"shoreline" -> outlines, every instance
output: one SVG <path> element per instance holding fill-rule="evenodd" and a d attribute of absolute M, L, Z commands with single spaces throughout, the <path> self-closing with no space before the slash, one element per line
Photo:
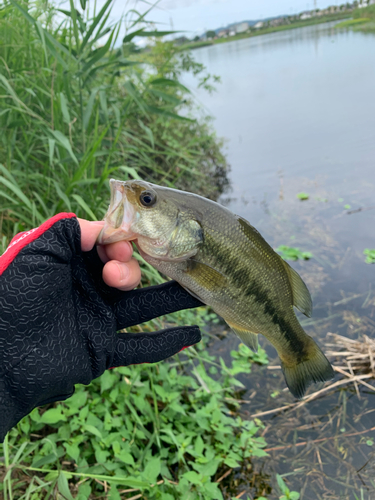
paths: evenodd
<path fill-rule="evenodd" d="M 325 23 L 335 21 L 340 21 L 352 18 L 352 12 L 347 12 L 339 14 L 339 13 L 321 17 L 279 26 L 265 28 L 261 28 L 258 30 L 232 36 L 232 37 L 219 38 L 211 40 L 187 43 L 180 46 L 179 48 L 181 51 L 188 50 L 195 50 L 200 48 L 217 44 L 226 43 L 239 40 L 276 32 L 288 30 Z"/>

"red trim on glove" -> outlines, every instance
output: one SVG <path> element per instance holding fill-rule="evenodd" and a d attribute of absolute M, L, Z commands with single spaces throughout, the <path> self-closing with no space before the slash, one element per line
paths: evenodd
<path fill-rule="evenodd" d="M 18 234 L 14 237 L 4 253 L 0 258 L 0 276 L 7 268 L 24 247 L 34 241 L 53 226 L 58 220 L 74 218 L 77 216 L 73 213 L 60 213 L 45 221 L 41 226 Z"/>

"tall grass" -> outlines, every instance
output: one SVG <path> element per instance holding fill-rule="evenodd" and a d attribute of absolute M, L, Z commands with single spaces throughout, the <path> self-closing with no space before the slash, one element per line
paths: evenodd
<path fill-rule="evenodd" d="M 134 12 L 115 23 L 111 22 L 112 0 L 108 0 L 94 17 L 89 9 L 76 9 L 72 0 L 69 10 L 56 12 L 48 2 L 4 0 L 0 9 L 0 184 L 1 235 L 7 241 L 14 233 L 36 225 L 57 212 L 68 210 L 90 219 L 102 218 L 108 203 L 107 179 L 111 176 L 122 178 L 139 177 L 169 185 L 200 191 L 208 175 L 217 179 L 204 194 L 215 198 L 223 187 L 228 166 L 221 152 L 221 143 L 204 120 L 197 121 L 180 114 L 188 115 L 193 106 L 189 90 L 178 81 L 182 71 L 191 71 L 203 77 L 203 68 L 185 55 L 179 55 L 171 44 L 156 43 L 147 53 L 140 54 L 133 42 L 135 36 L 149 37 L 156 42 L 164 33 L 149 29 L 144 16 Z M 122 22 L 126 24 L 126 36 L 121 40 L 119 35 Z"/>

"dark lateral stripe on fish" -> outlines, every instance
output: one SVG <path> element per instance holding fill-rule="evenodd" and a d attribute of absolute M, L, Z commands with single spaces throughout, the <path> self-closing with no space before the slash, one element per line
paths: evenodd
<path fill-rule="evenodd" d="M 254 297 L 257 303 L 264 305 L 264 312 L 271 317 L 273 324 L 278 325 L 280 329 L 281 334 L 289 345 L 291 349 L 297 356 L 297 363 L 303 362 L 308 356 L 306 349 L 306 343 L 298 338 L 296 334 L 293 334 L 293 327 L 280 317 L 265 293 L 253 280 L 247 287 L 245 291 L 245 295 Z M 216 263 L 221 270 L 222 274 L 226 275 L 237 282 L 241 282 L 246 275 L 247 277 L 246 267 L 240 259 L 234 255 L 228 250 L 224 252 L 220 242 L 215 241 L 211 235 L 206 233 L 205 237 L 206 245 L 209 246 L 211 256 L 215 256 Z"/>
<path fill-rule="evenodd" d="M 280 326 L 280 333 L 288 343 L 292 351 L 296 354 L 298 363 L 302 362 L 308 357 L 308 353 L 306 351 L 306 343 L 298 338 L 297 334 L 292 334 L 293 328 L 288 322 L 278 315 L 277 311 L 270 300 L 268 300 L 267 296 L 255 282 L 252 282 L 248 287 L 246 291 L 246 295 L 253 296 L 258 303 L 264 306 L 264 313 L 269 316 L 274 324 Z"/>

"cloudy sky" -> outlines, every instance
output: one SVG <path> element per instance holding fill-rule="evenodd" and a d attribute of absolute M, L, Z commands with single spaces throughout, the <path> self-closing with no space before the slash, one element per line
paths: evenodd
<path fill-rule="evenodd" d="M 157 5 L 147 17 L 158 24 L 159 29 L 170 29 L 172 24 L 173 29 L 187 31 L 187 36 L 198 35 L 208 29 L 214 29 L 235 22 L 245 20 L 258 19 L 285 14 L 291 14 L 314 8 L 324 8 L 328 6 L 341 4 L 344 0 L 217 0 L 160 0 Z M 138 10 L 143 11 L 155 2 L 136 0 L 128 0 L 125 4 L 124 0 L 115 0 L 113 13 L 118 16 L 127 9 L 135 5 Z M 99 4 L 104 0 L 98 0 Z"/>

